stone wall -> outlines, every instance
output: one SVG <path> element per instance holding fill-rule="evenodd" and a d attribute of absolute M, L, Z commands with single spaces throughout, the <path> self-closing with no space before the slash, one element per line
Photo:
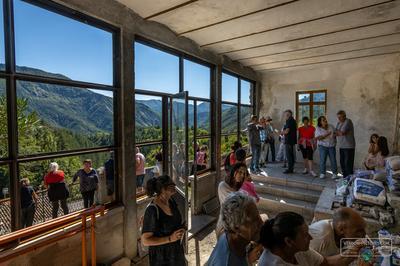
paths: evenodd
<path fill-rule="evenodd" d="M 400 55 L 388 55 L 386 56 L 376 56 L 367 58 L 315 65 L 311 67 L 290 68 L 264 73 L 262 81 L 260 115 L 271 115 L 276 128 L 280 129 L 283 124 L 282 113 L 285 109 L 295 110 L 296 101 L 296 91 L 327 89 L 327 116 L 330 124 L 337 125 L 336 112 L 341 109 L 345 110 L 349 118 L 353 121 L 355 128 L 355 135 L 357 144 L 355 166 L 360 168 L 368 149 L 369 136 L 374 133 L 388 137 L 391 152 L 397 144 L 398 132 L 397 118 L 399 99 L 399 89 Z M 314 154 L 314 159 L 318 160 L 318 154 Z M 301 158 L 300 153 L 296 158 Z"/>

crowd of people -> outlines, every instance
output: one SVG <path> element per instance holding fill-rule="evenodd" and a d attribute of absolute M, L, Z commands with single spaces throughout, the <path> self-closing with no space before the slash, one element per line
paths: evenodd
<path fill-rule="evenodd" d="M 332 219 L 322 220 L 308 225 L 302 216 L 294 212 L 282 212 L 271 218 L 261 216 L 256 206 L 257 199 L 242 188 L 248 175 L 247 168 L 243 162 L 233 164 L 231 173 L 228 178 L 220 183 L 218 190 L 218 194 L 221 205 L 220 214 L 217 226 L 217 243 L 206 264 L 212 266 L 233 265 L 237 266 L 258 265 L 284 266 L 297 265 L 303 266 L 334 265 L 348 265 L 359 258 L 355 256 L 366 244 L 361 241 L 354 242 L 345 249 L 340 250 L 343 244 L 342 239 L 358 239 L 366 237 L 366 222 L 356 210 L 345 207 L 336 210 Z M 146 189 L 148 196 L 154 198 L 147 207 L 144 213 L 141 239 L 143 245 L 148 247 L 150 265 L 186 265 L 184 253 L 184 234 L 187 229 L 186 224 L 173 197 L 176 192 L 175 184 L 169 176 L 154 177 L 147 182 Z"/>
<path fill-rule="evenodd" d="M 262 168 L 268 161 L 268 153 L 271 149 L 272 161 L 275 161 L 275 151 L 274 142 L 275 136 L 279 134 L 280 143 L 278 153 L 276 157 L 278 161 L 284 161 L 285 174 L 292 174 L 294 171 L 294 166 L 296 158 L 296 144 L 303 158 L 304 166 L 303 174 L 309 174 L 317 178 L 317 174 L 313 167 L 314 152 L 318 149 L 319 157 L 319 177 L 322 179 L 326 177 L 326 163 L 329 156 L 330 165 L 333 179 L 338 179 L 338 168 L 336 158 L 336 149 L 339 149 L 340 165 L 343 176 L 346 177 L 353 174 L 356 142 L 354 136 L 354 127 L 351 119 L 347 118 L 345 111 L 341 110 L 337 112 L 337 122 L 336 127 L 329 123 L 325 116 L 318 117 L 316 127 L 313 126 L 308 116 L 302 117 L 302 126 L 298 127 L 297 121 L 295 119 L 291 110 L 286 110 L 283 115 L 285 122 L 281 131 L 274 129 L 271 123 L 272 119 L 268 116 L 259 118 L 255 115 L 252 116 L 246 130 L 248 132 L 250 148 L 252 153 L 252 157 L 250 167 L 250 171 L 254 173 L 260 173 Z M 370 170 L 383 167 L 385 157 L 389 155 L 387 140 L 384 136 L 380 136 L 373 134 L 370 141 L 370 145 L 367 156 L 364 161 L 364 166 Z"/>
<path fill-rule="evenodd" d="M 340 251 L 341 239 L 350 238 L 365 238 L 366 223 L 359 213 L 350 208 L 341 208 L 335 211 L 332 219 L 318 221 L 308 226 L 302 215 L 292 212 L 281 212 L 274 217 L 263 221 L 256 206 L 255 199 L 244 193 L 237 191 L 229 194 L 222 203 L 220 214 L 220 222 L 222 229 L 215 247 L 206 265 L 213 266 L 231 265 L 244 266 L 251 265 L 257 262 L 257 265 L 286 266 L 294 265 L 307 266 L 330 265 L 348 265 L 357 259 L 357 256 L 345 256 L 352 254 L 358 254 L 366 242 L 355 242 L 345 250 Z"/>

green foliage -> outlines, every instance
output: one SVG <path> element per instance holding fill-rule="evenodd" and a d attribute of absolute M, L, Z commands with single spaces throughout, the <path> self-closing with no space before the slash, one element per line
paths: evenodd
<path fill-rule="evenodd" d="M 46 152 L 51 152 L 79 148 L 83 146 L 104 146 L 112 140 L 112 135 L 108 133 L 99 133 L 87 135 L 72 132 L 65 129 L 53 128 L 40 119 L 37 113 L 28 111 L 28 99 L 17 98 L 17 101 L 19 154 L 36 154 Z M 46 160 L 23 163 L 19 164 L 19 178 L 29 178 L 33 186 L 37 188 L 41 186 L 43 178 L 47 171 L 49 163 L 53 161 L 57 162 L 66 175 L 66 180 L 68 183 L 72 182 L 72 178 L 76 171 L 81 167 L 81 163 L 84 158 L 92 158 L 94 168 L 101 167 L 108 157 L 106 153 L 96 153 L 96 154 L 58 158 L 53 160 Z M 2 157 L 6 157 L 8 153 L 7 136 L 7 127 L 2 126 L 0 130 L 0 137 L 3 141 L 0 142 L 0 153 Z M 0 125 L 7 125 L 6 104 L 5 96 L 0 96 Z M 7 167 L 0 167 L 0 188 L 9 187 L 9 175 Z M 2 193 L 0 189 L 0 196 L 3 197 Z"/>

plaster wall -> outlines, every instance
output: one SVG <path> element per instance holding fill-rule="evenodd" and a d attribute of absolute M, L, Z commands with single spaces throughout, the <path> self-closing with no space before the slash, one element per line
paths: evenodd
<path fill-rule="evenodd" d="M 399 100 L 399 89 L 400 55 L 375 56 L 361 59 L 342 61 L 334 63 L 320 64 L 309 67 L 286 68 L 278 71 L 264 72 L 262 79 L 260 115 L 271 115 L 276 128 L 280 129 L 283 125 L 282 112 L 287 109 L 295 110 L 296 103 L 295 99 L 296 91 L 327 89 L 327 115 L 329 123 L 336 125 L 336 112 L 342 109 L 346 111 L 348 118 L 352 119 L 355 127 L 356 149 L 355 167 L 361 167 L 368 148 L 369 136 L 374 133 L 388 137 L 389 147 L 392 153 L 398 134 L 397 116 Z M 319 157 L 317 152 L 313 157 L 317 162 Z M 301 158 L 299 153 L 296 158 Z"/>

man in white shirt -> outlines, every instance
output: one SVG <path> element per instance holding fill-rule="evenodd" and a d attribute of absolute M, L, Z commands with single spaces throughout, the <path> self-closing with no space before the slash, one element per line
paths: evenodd
<path fill-rule="evenodd" d="M 326 258 L 329 264 L 334 265 L 334 264 L 341 265 L 348 265 L 356 258 L 344 257 L 340 255 L 340 242 L 342 238 L 364 238 L 366 234 L 365 230 L 366 224 L 364 220 L 358 212 L 351 208 L 344 207 L 336 210 L 331 220 L 322 220 L 314 223 L 309 226 L 309 232 L 313 239 L 310 241 L 310 247 Z"/>

